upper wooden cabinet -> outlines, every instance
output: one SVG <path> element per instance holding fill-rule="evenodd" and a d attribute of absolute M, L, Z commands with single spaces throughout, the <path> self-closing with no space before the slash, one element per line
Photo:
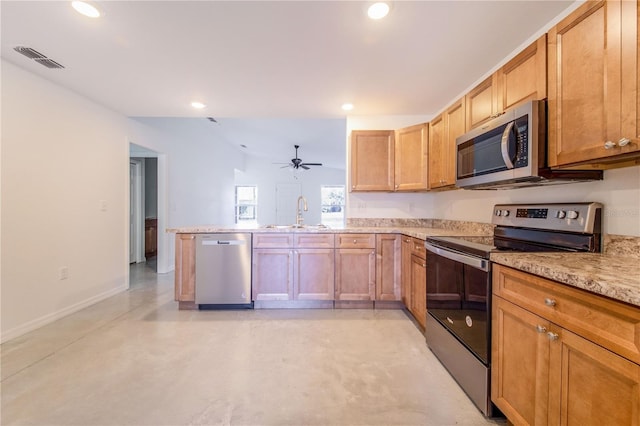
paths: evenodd
<path fill-rule="evenodd" d="M 405 191 L 426 190 L 428 186 L 427 165 L 428 135 L 428 130 L 429 126 L 426 123 L 404 128 L 396 131 L 395 138 L 395 176 L 394 189 L 397 191 Z"/>
<path fill-rule="evenodd" d="M 497 71 L 473 89 L 465 96 L 466 108 L 466 130 L 470 130 L 481 125 L 498 116 L 506 110 L 530 100 L 543 99 L 547 97 L 547 60 L 546 35 L 544 35 L 522 51 Z"/>
<path fill-rule="evenodd" d="M 507 110 L 530 100 L 538 100 L 547 98 L 547 38 L 546 33 L 517 55 L 497 71 L 497 107 L 499 112 Z"/>
<path fill-rule="evenodd" d="M 394 143 L 394 131 L 364 130 L 359 130 L 351 132 L 351 191 L 394 191 L 394 158 L 395 154 Z"/>
<path fill-rule="evenodd" d="M 444 112 L 430 122 L 429 129 L 429 189 L 451 188 L 455 185 L 456 169 L 456 138 L 465 133 L 466 129 L 465 113 L 466 107 L 464 98 L 463 98 L 451 106 Z"/>
<path fill-rule="evenodd" d="M 548 36 L 549 64 L 549 94 L 548 98 L 549 124 L 549 162 L 552 167 L 584 163 L 600 163 L 600 168 L 610 167 L 607 163 L 640 156 L 640 146 L 638 82 L 640 78 L 638 72 L 638 1 L 609 1 L 587 2 L 549 31 Z"/>
<path fill-rule="evenodd" d="M 472 129 L 479 126 L 496 117 L 499 113 L 498 104 L 497 74 L 495 73 L 488 78 L 473 89 L 465 96 L 466 108 L 466 125 L 467 129 Z"/>

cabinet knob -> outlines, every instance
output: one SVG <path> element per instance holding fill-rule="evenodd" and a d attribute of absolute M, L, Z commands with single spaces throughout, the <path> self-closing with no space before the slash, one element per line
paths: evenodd
<path fill-rule="evenodd" d="M 398 189 L 399 187 L 399 186 L 397 183 L 395 186 L 395 189 Z"/>
<path fill-rule="evenodd" d="M 606 141 L 604 145 L 604 148 L 608 150 L 614 148 L 616 145 L 616 143 L 611 141 Z"/>
<path fill-rule="evenodd" d="M 555 307 L 556 303 L 556 301 L 554 299 L 546 298 L 544 300 L 545 305 L 551 307 Z"/>
<path fill-rule="evenodd" d="M 558 340 L 559 336 L 557 333 L 549 332 L 548 331 L 547 335 L 550 341 L 553 341 Z"/>
<path fill-rule="evenodd" d="M 546 331 L 546 327 L 545 327 L 541 325 L 536 325 L 536 331 L 539 333 L 545 333 Z"/>
<path fill-rule="evenodd" d="M 355 240 L 354 238 L 353 243 L 356 244 L 357 242 L 356 238 Z"/>
<path fill-rule="evenodd" d="M 623 147 L 627 145 L 632 141 L 628 138 L 623 137 L 618 141 L 618 145 L 621 147 Z"/>

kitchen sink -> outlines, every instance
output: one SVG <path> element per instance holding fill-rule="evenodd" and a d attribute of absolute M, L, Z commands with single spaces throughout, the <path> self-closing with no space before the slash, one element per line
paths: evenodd
<path fill-rule="evenodd" d="M 329 229 L 329 227 L 325 225 L 320 224 L 316 225 L 303 225 L 305 224 L 300 225 L 296 224 L 286 225 L 279 225 L 271 224 L 269 225 L 265 225 L 261 228 L 268 229 L 297 229 L 316 230 Z"/>

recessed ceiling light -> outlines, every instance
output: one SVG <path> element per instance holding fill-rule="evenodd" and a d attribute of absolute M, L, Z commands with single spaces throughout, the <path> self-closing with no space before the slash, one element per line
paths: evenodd
<path fill-rule="evenodd" d="M 197 101 L 193 101 L 192 103 L 191 101 L 191 106 L 194 108 L 198 109 L 202 109 L 206 107 L 206 104 Z"/>
<path fill-rule="evenodd" d="M 73 1 L 72 6 L 76 11 L 85 16 L 93 18 L 97 18 L 101 15 L 99 10 L 91 4 L 81 1 Z"/>
<path fill-rule="evenodd" d="M 346 103 L 342 105 L 342 109 L 346 111 L 350 111 L 353 110 L 354 106 L 354 105 L 350 103 Z"/>
<path fill-rule="evenodd" d="M 383 2 L 378 2 L 371 5 L 368 9 L 367 13 L 370 18 L 376 20 L 383 18 L 389 13 L 390 7 L 387 3 Z"/>

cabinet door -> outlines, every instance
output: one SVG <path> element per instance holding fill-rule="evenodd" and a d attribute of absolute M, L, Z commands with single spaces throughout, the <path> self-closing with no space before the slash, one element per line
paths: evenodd
<path fill-rule="evenodd" d="M 547 423 L 549 391 L 549 340 L 546 334 L 551 326 L 549 322 L 499 297 L 494 295 L 492 313 L 492 359 L 491 382 L 491 399 L 513 424 L 543 425 Z"/>
<path fill-rule="evenodd" d="M 625 359 L 583 338 L 564 329 L 558 329 L 550 343 L 549 416 L 548 423 L 554 425 L 636 425 L 640 424 L 640 366 Z"/>
<path fill-rule="evenodd" d="M 351 132 L 351 191 L 394 191 L 394 131 L 380 131 L 360 130 Z"/>
<path fill-rule="evenodd" d="M 553 166 L 585 162 L 637 151 L 640 147 L 638 137 L 638 69 L 637 65 L 638 47 L 637 28 L 638 24 L 637 1 L 601 1 L 586 3 L 548 32 L 549 68 L 549 91 L 548 95 L 549 131 L 549 164 Z M 630 139 L 628 143 L 622 141 L 626 138 Z"/>
<path fill-rule="evenodd" d="M 337 249 L 336 254 L 335 295 L 335 300 L 352 301 L 375 301 L 375 249 Z"/>
<path fill-rule="evenodd" d="M 294 252 L 294 299 L 299 300 L 334 300 L 334 272 L 335 268 L 334 253 L 334 249 L 296 249 Z"/>
<path fill-rule="evenodd" d="M 175 300 L 182 302 L 195 302 L 195 235 L 191 234 L 177 234 L 175 241 Z"/>
<path fill-rule="evenodd" d="M 441 187 L 445 184 L 445 176 L 447 172 L 447 164 L 443 162 L 446 156 L 446 152 L 447 148 L 445 140 L 445 126 L 444 115 L 439 115 L 432 120 L 429 124 L 429 188 L 433 189 Z"/>
<path fill-rule="evenodd" d="M 395 183 L 394 187 L 396 191 L 406 191 L 427 190 L 427 169 L 428 127 L 425 123 L 397 130 L 395 137 Z"/>
<path fill-rule="evenodd" d="M 289 249 L 254 249 L 253 252 L 252 290 L 253 300 L 293 300 L 293 250 Z"/>
<path fill-rule="evenodd" d="M 412 240 L 410 237 L 402 236 L 401 251 L 401 299 L 406 308 L 411 308 L 411 266 L 412 244 Z"/>
<path fill-rule="evenodd" d="M 463 135 L 466 131 L 466 110 L 465 99 L 463 98 L 447 109 L 444 115 L 445 126 L 444 141 L 445 148 L 443 152 L 442 160 L 443 180 L 443 186 L 450 186 L 455 185 L 456 175 L 456 161 L 457 155 L 456 138 Z"/>
<path fill-rule="evenodd" d="M 414 317 L 424 330 L 426 326 L 426 296 L 426 261 L 415 255 L 411 255 L 411 274 L 412 282 L 411 286 L 412 290 L 411 301 L 411 306 L 410 310 Z"/>
<path fill-rule="evenodd" d="M 390 234 L 380 234 L 376 236 L 376 300 L 385 301 L 397 301 L 401 300 L 401 240 L 400 235 Z"/>
<path fill-rule="evenodd" d="M 485 80 L 469 92 L 465 97 L 466 107 L 467 129 L 470 130 L 483 124 L 495 117 L 498 112 L 497 99 L 497 74 L 495 73 Z"/>
<path fill-rule="evenodd" d="M 517 55 L 500 69 L 497 74 L 498 84 L 498 107 L 501 112 L 530 100 L 538 100 L 547 98 L 547 38 L 545 34 Z"/>

